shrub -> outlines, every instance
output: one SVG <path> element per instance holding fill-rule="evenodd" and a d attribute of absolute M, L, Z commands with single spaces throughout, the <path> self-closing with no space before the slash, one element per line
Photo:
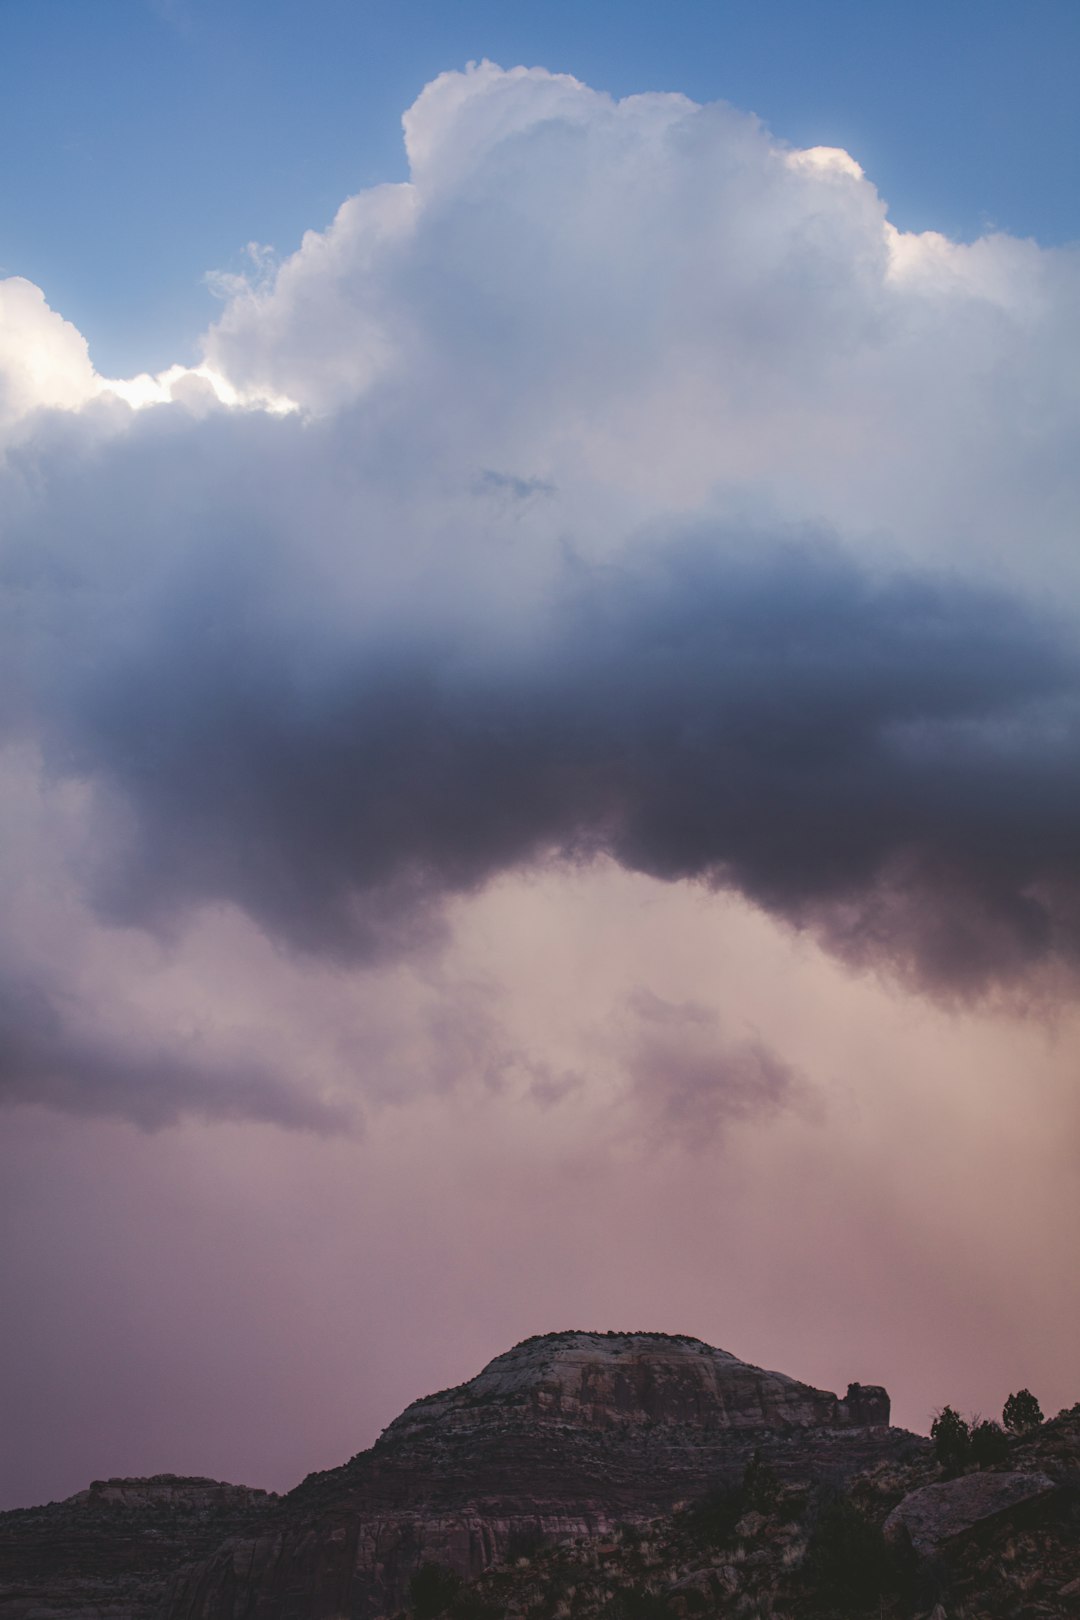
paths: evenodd
<path fill-rule="evenodd" d="M 804 1566 L 805 1576 L 823 1597 L 839 1605 L 849 1606 L 867 1603 L 895 1588 L 897 1577 L 895 1562 L 879 1527 L 869 1522 L 846 1495 L 839 1495 L 827 1503 L 820 1514 L 810 1540 Z"/>
<path fill-rule="evenodd" d="M 780 1493 L 780 1481 L 774 1470 L 763 1460 L 756 1449 L 744 1470 L 742 1481 L 737 1484 L 728 1483 L 715 1486 L 687 1509 L 684 1521 L 693 1534 L 709 1545 L 722 1546 L 733 1540 L 738 1521 L 751 1509 L 767 1514 L 775 1509 Z"/>
<path fill-rule="evenodd" d="M 671 1610 L 663 1598 L 642 1586 L 631 1586 L 622 1589 L 616 1598 L 615 1611 L 623 1620 L 670 1620 Z"/>
<path fill-rule="evenodd" d="M 755 1450 L 745 1469 L 742 1486 L 743 1496 L 748 1507 L 768 1515 L 776 1506 L 780 1491 L 780 1482 L 774 1469 L 763 1461 L 759 1451 Z"/>
<path fill-rule="evenodd" d="M 962 1468 L 969 1458 L 971 1441 L 970 1429 L 966 1420 L 950 1406 L 946 1405 L 934 1418 L 930 1432 L 934 1445 L 937 1459 L 946 1469 L 955 1470 Z"/>
<path fill-rule="evenodd" d="M 1041 1425 L 1044 1418 L 1039 1402 L 1027 1388 L 1008 1396 L 1003 1411 L 1003 1422 L 1006 1428 L 1015 1434 L 1025 1433 Z"/>
<path fill-rule="evenodd" d="M 1005 1460 L 1008 1453 L 1008 1440 L 1001 1427 L 995 1422 L 988 1420 L 973 1420 L 970 1435 L 970 1456 L 972 1461 L 980 1466 L 992 1466 Z"/>
<path fill-rule="evenodd" d="M 448 1620 L 505 1620 L 506 1610 L 502 1604 L 491 1600 L 477 1598 L 475 1592 L 464 1583 L 447 1612 Z"/>
<path fill-rule="evenodd" d="M 437 1563 L 427 1562 L 412 1576 L 409 1587 L 411 1607 L 417 1620 L 434 1620 L 448 1610 L 460 1593 L 461 1578 L 452 1571 Z"/>
<path fill-rule="evenodd" d="M 748 1505 L 742 1485 L 720 1485 L 710 1490 L 687 1509 L 684 1521 L 693 1534 L 708 1545 L 720 1547 L 733 1539 L 736 1525 L 746 1512 Z"/>
<path fill-rule="evenodd" d="M 507 1561 L 513 1563 L 522 1558 L 532 1559 L 544 1547 L 544 1535 L 539 1525 L 518 1525 L 509 1533 L 506 1552 Z"/>

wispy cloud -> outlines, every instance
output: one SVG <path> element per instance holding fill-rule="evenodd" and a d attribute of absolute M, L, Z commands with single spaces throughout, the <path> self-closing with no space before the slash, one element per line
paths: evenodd
<path fill-rule="evenodd" d="M 724 1031 L 714 1010 L 698 1002 L 672 1003 L 641 987 L 627 999 L 621 1040 L 623 1065 L 631 1086 L 631 1098 L 639 1113 L 640 1128 L 652 1144 L 669 1142 L 686 1151 L 709 1151 L 730 1126 L 767 1121 L 791 1109 L 813 1112 L 820 1104 L 807 1080 L 756 1035 L 733 1036 Z"/>

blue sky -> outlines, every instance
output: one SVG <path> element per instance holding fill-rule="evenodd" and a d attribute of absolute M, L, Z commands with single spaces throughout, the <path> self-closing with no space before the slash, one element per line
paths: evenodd
<path fill-rule="evenodd" d="M 776 134 L 799 145 L 841 145 L 854 153 L 887 200 L 897 224 L 969 239 L 992 225 L 1051 244 L 1080 237 L 1080 99 L 1074 94 L 1080 49 L 1080 8 L 1068 0 L 924 0 L 870 5 L 852 0 L 776 0 L 768 6 L 694 0 L 544 0 L 461 0 L 0 0 L 0 113 L 7 161 L 0 232 L 0 273 L 28 276 L 87 336 L 98 368 L 113 375 L 193 357 L 196 336 L 215 312 L 202 278 L 209 268 L 238 268 L 244 244 L 254 239 L 288 253 L 307 227 L 323 228 L 343 198 L 366 184 L 404 176 L 399 116 L 434 74 L 480 57 L 565 70 L 617 94 L 673 88 L 701 101 L 721 98 L 760 115 Z"/>

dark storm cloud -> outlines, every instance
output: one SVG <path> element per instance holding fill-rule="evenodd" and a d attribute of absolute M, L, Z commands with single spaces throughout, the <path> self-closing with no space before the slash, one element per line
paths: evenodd
<path fill-rule="evenodd" d="M 112 917 L 158 925 L 192 901 L 230 899 L 294 946 L 360 958 L 412 951 L 438 934 L 441 899 L 526 862 L 608 854 L 630 869 L 738 890 L 774 914 L 810 928 L 850 960 L 883 962 L 942 991 L 977 989 L 1080 950 L 1080 760 L 1076 745 L 1080 672 L 1064 632 L 1020 603 L 947 574 L 870 572 L 831 541 L 708 533 L 638 544 L 599 564 L 566 552 L 523 611 L 491 589 L 492 551 L 465 538 L 441 575 L 426 576 L 420 553 L 407 586 L 379 596 L 378 569 L 414 542 L 371 517 L 349 536 L 348 565 L 371 568 L 371 604 L 340 612 L 333 568 L 278 495 L 268 443 L 288 456 L 318 456 L 319 430 L 248 419 L 227 433 L 193 428 L 179 458 L 150 423 L 130 464 L 91 467 L 89 494 L 74 480 L 64 504 L 34 518 L 32 542 L 9 544 L 3 577 L 13 727 L 38 738 L 53 769 L 103 782 L 118 792 L 120 829 L 94 875 L 98 905 Z M 310 492 L 318 469 L 309 463 L 291 481 Z"/>

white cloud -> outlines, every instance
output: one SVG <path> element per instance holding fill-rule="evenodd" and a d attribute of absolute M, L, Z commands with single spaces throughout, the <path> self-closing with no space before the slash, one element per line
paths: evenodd
<path fill-rule="evenodd" d="M 562 520 L 581 531 L 705 508 L 830 522 L 853 534 L 875 534 L 897 550 L 1028 578 L 1051 566 L 1075 573 L 1073 524 L 1080 474 L 1066 447 L 1080 429 L 1080 402 L 1072 357 L 1078 334 L 1078 255 L 996 235 L 969 245 L 898 231 L 856 160 L 835 148 L 790 151 L 753 118 L 723 106 L 700 107 L 677 95 L 641 95 L 617 102 L 567 76 L 481 64 L 431 83 L 404 118 L 412 179 L 350 198 L 326 233 L 309 233 L 270 287 L 239 294 L 207 337 L 208 362 L 239 387 L 283 394 L 315 414 L 362 407 L 357 434 L 377 425 L 391 459 L 422 443 L 425 463 L 453 479 L 469 464 L 550 480 L 561 490 Z"/>
<path fill-rule="evenodd" d="M 1078 255 L 996 235 L 968 244 L 897 231 L 855 158 L 835 148 L 787 149 L 752 116 L 666 94 L 614 100 L 567 76 L 484 63 L 435 79 L 404 117 L 411 180 L 359 193 L 279 267 L 258 247 L 252 278 L 229 277 L 225 313 L 206 336 L 204 364 L 125 382 L 94 377 L 83 341 L 25 281 L 5 282 L 1 364 L 8 415 L 39 405 L 77 406 L 110 391 L 131 404 L 214 401 L 323 415 L 351 412 L 347 431 L 361 456 L 377 437 L 384 474 L 448 491 L 472 488 L 483 472 L 546 482 L 559 491 L 544 521 L 551 535 L 572 529 L 580 546 L 604 549 L 630 526 L 675 512 L 831 523 L 864 544 L 1039 584 L 1049 569 L 1076 581 L 1074 525 L 1080 478 L 1070 447 L 1080 428 L 1080 392 L 1071 358 L 1078 339 Z"/>
<path fill-rule="evenodd" d="M 205 363 L 192 367 L 174 365 L 155 375 L 142 374 L 130 379 L 98 379 L 97 395 L 114 395 L 136 410 L 151 405 L 179 403 L 196 412 L 219 405 L 236 408 L 261 409 L 276 415 L 288 414 L 298 409 L 296 402 L 285 396 L 254 389 L 240 390 L 220 373 Z"/>
<path fill-rule="evenodd" d="M 861 181 L 866 177 L 861 166 L 845 149 L 823 146 L 794 150 L 788 153 L 786 160 L 790 167 L 798 171 L 811 171 L 819 175 L 830 175 Z"/>
<path fill-rule="evenodd" d="M 86 341 L 72 324 L 50 309 L 41 290 L 22 276 L 0 280 L 0 427 L 39 407 L 76 408 L 95 396 L 97 385 Z"/>
<path fill-rule="evenodd" d="M 155 375 L 143 374 L 124 380 L 99 376 L 92 363 L 86 339 L 47 303 L 43 291 L 23 277 L 0 279 L 0 439 L 25 443 L 34 439 L 34 413 L 52 410 L 77 412 L 92 404 L 117 400 L 136 410 L 152 405 L 179 403 L 197 414 L 215 405 L 266 410 L 274 414 L 286 414 L 297 409 L 296 403 L 281 394 L 255 388 L 239 388 L 206 363 L 193 367 L 174 365 Z M 94 429 L 123 430 L 124 417 L 102 418 L 99 413 L 94 420 Z"/>

